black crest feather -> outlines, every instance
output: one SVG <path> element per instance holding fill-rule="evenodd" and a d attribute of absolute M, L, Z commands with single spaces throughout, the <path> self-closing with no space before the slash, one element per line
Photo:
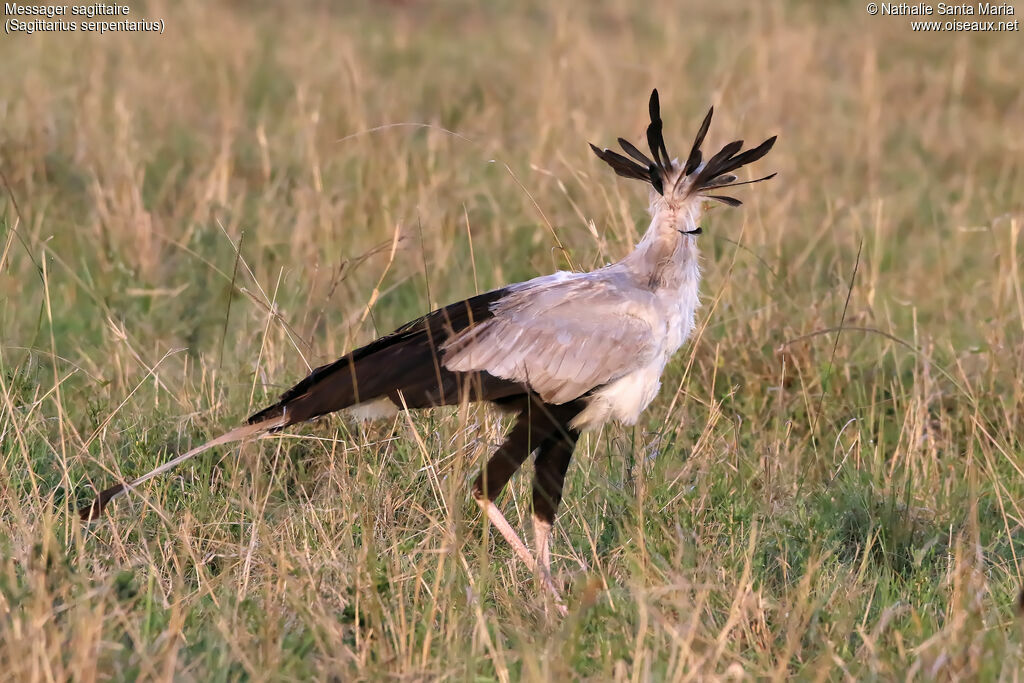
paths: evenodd
<path fill-rule="evenodd" d="M 654 163 L 654 162 L 628 141 L 620 137 L 618 141 L 623 150 L 634 159 L 649 169 Z"/>
<path fill-rule="evenodd" d="M 659 195 L 664 193 L 664 184 L 672 170 L 672 164 L 663 137 L 663 124 L 660 114 L 660 102 L 656 88 L 652 92 L 649 104 L 649 110 L 651 121 L 647 128 L 647 138 L 653 160 L 643 153 L 634 145 L 623 138 L 618 139 L 619 144 L 631 159 L 609 149 L 601 149 L 591 144 L 591 148 L 597 156 L 611 166 L 618 175 L 650 182 Z"/>
<path fill-rule="evenodd" d="M 775 177 L 778 173 L 772 173 L 763 177 L 752 180 L 740 182 L 733 182 L 723 183 L 719 185 L 715 185 L 712 187 L 723 187 L 727 185 L 730 187 L 735 187 L 743 185 L 747 185 L 761 182 L 769 180 Z M 735 179 L 735 176 L 723 176 Z M 717 182 L 717 180 L 713 182 Z"/>
<path fill-rule="evenodd" d="M 623 177 L 647 181 L 650 179 L 647 170 L 629 159 L 609 149 L 602 150 L 591 143 L 591 148 L 598 157 L 612 167 L 617 174 Z"/>
<path fill-rule="evenodd" d="M 658 91 L 653 89 L 649 103 L 649 113 L 651 121 L 647 129 L 647 140 L 655 162 L 661 171 L 668 172 L 672 165 L 663 137 L 663 124 L 660 113 L 660 101 Z"/>
<path fill-rule="evenodd" d="M 726 172 L 719 169 L 724 167 L 731 157 L 742 149 L 743 140 L 737 140 L 727 144 L 718 152 L 711 157 L 699 174 L 697 184 L 700 185 L 713 179 Z"/>
<path fill-rule="evenodd" d="M 737 176 L 730 174 L 726 174 L 713 179 L 715 180 L 710 181 L 703 186 L 705 190 L 732 184 L 733 182 L 737 180 Z"/>
<path fill-rule="evenodd" d="M 732 207 L 737 207 L 743 204 L 741 201 L 732 197 L 716 195 L 705 195 L 709 199 L 715 200 Z"/>
<path fill-rule="evenodd" d="M 742 151 L 743 140 L 732 141 L 703 163 L 702 147 L 715 111 L 711 106 L 698 129 L 681 175 L 675 181 L 679 187 L 685 178 L 690 181 L 685 185 L 690 193 L 703 193 L 708 190 L 750 184 L 770 179 L 776 174 L 738 183 L 734 171 L 765 156 L 774 144 L 776 137 L 771 137 L 753 149 Z M 659 194 L 664 194 L 664 186 L 676 170 L 669 155 L 664 139 L 658 90 L 653 89 L 649 102 L 650 122 L 645 132 L 650 150 L 650 158 L 625 138 L 618 138 L 618 143 L 628 157 L 608 149 L 601 149 L 591 144 L 591 149 L 620 176 L 649 182 Z M 708 198 L 732 206 L 742 205 L 738 199 L 721 195 L 703 195 Z"/>
<path fill-rule="evenodd" d="M 714 110 L 711 106 L 696 136 L 686 163 L 684 171 L 684 175 L 690 175 L 700 165 L 702 158 L 701 146 L 709 129 Z"/>
<path fill-rule="evenodd" d="M 694 183 L 695 190 L 709 189 L 714 187 L 723 186 L 723 182 L 716 182 L 720 177 L 730 174 L 741 167 L 754 162 L 765 156 L 774 144 L 777 136 L 773 136 L 754 148 L 740 153 L 742 146 L 742 141 L 736 141 L 728 144 L 712 157 L 700 171 Z"/>

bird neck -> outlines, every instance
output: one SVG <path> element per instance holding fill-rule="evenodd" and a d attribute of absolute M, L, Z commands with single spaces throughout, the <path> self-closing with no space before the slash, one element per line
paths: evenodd
<path fill-rule="evenodd" d="M 656 211 L 649 228 L 633 252 L 623 259 L 622 264 L 636 277 L 640 284 L 656 292 L 696 289 L 699 283 L 699 252 L 696 244 L 697 236 L 684 234 L 679 231 L 696 230 L 699 212 L 696 207 L 684 206 Z"/>

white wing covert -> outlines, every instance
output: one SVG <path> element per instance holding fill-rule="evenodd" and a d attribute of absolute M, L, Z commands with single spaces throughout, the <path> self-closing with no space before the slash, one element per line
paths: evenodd
<path fill-rule="evenodd" d="M 593 389 L 646 366 L 658 352 L 656 326 L 660 324 L 646 295 L 634 290 L 626 297 L 611 283 L 569 277 L 526 286 L 511 293 L 491 306 L 494 316 L 448 341 L 443 347 L 445 368 L 459 372 L 486 372 L 497 377 L 526 384 L 547 403 L 560 404 L 576 399 Z"/>

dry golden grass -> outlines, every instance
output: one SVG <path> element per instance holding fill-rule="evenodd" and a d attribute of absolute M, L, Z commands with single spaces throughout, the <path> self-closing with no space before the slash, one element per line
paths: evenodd
<path fill-rule="evenodd" d="M 914 34 L 904 18 L 869 17 L 858 3 L 640 3 L 612 0 L 570 4 L 293 3 L 288 9 L 230 3 L 149 4 L 132 12 L 166 21 L 166 35 L 5 35 L 0 41 L 0 294 L 0 673 L 15 680 L 384 678 L 481 680 L 890 679 L 1015 679 L 1024 659 L 1015 608 L 1024 548 L 1024 307 L 1021 230 L 1024 220 L 1024 59 L 1017 34 Z M 669 368 L 661 395 L 635 429 L 611 426 L 580 443 L 555 537 L 555 564 L 570 593 L 570 616 L 559 620 L 505 546 L 486 535 L 466 488 L 506 425 L 487 410 L 442 410 L 364 426 L 338 418 L 198 461 L 115 505 L 108 522 L 85 531 L 69 512 L 92 492 L 233 426 L 308 369 L 436 305 L 559 267 L 589 268 L 625 254 L 644 226 L 645 191 L 602 168 L 585 143 L 641 138 L 650 87 L 660 88 L 670 149 L 685 148 L 709 103 L 717 107 L 711 142 L 781 136 L 762 166 L 779 178 L 742 191 L 743 209 L 713 211 L 704 223 L 705 284 L 700 334 Z M 512 520 L 528 520 L 527 478 L 518 477 L 502 501 Z"/>

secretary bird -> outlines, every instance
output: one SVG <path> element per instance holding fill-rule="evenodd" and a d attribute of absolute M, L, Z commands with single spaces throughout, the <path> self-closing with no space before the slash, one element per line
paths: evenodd
<path fill-rule="evenodd" d="M 622 176 L 650 183 L 650 227 L 632 253 L 616 263 L 591 272 L 559 272 L 504 287 L 440 308 L 314 371 L 241 426 L 171 460 L 135 480 L 108 488 L 79 512 L 83 522 L 99 517 L 111 500 L 155 476 L 215 446 L 267 434 L 349 407 L 391 415 L 401 409 L 456 405 L 466 401 L 487 401 L 516 415 L 511 431 L 489 460 L 473 485 L 473 496 L 490 521 L 566 612 L 550 574 L 549 540 L 567 471 L 579 434 L 611 420 L 632 425 L 657 394 L 665 365 L 693 331 L 700 275 L 697 240 L 702 231 L 698 221 L 707 200 L 738 207 L 742 202 L 719 194 L 724 188 L 768 180 L 775 174 L 741 183 L 732 172 L 763 157 L 774 145 L 775 136 L 742 153 L 742 141 L 731 142 L 704 162 L 701 148 L 714 112 L 709 109 L 683 165 L 669 156 L 663 138 L 658 91 L 650 96 L 647 136 L 651 159 L 622 137 L 618 142 L 629 157 L 590 145 L 596 155 Z M 517 468 L 536 450 L 532 511 L 535 553 L 531 553 L 494 502 Z"/>

